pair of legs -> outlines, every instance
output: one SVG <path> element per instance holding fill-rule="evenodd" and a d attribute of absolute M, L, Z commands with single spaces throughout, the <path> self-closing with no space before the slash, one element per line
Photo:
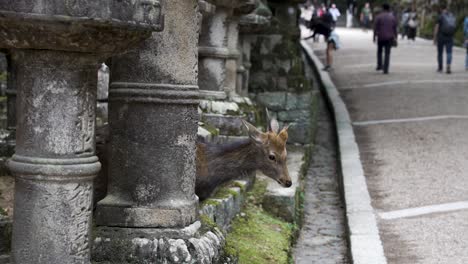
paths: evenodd
<path fill-rule="evenodd" d="M 439 39 L 437 42 L 437 54 L 438 66 L 438 70 L 440 73 L 443 69 L 443 52 L 445 46 L 446 54 L 446 65 L 447 73 L 451 73 L 451 69 L 450 69 L 452 58 L 453 38 L 448 38 L 446 39 Z"/>
<path fill-rule="evenodd" d="M 468 44 L 467 42 L 466 52 L 465 67 L 465 68 L 468 72 Z M 468 40 L 467 41 L 468 43 Z"/>
<path fill-rule="evenodd" d="M 327 42 L 326 57 L 326 65 L 324 70 L 326 70 L 330 69 L 333 62 L 333 58 L 332 56 L 334 48 L 335 50 L 335 45 L 333 41 L 329 41 Z"/>
<path fill-rule="evenodd" d="M 377 70 L 383 70 L 383 74 L 387 74 L 389 70 L 390 58 L 390 53 L 392 45 L 393 40 L 378 40 L 377 57 Z M 384 52 L 384 57 L 382 61 L 382 58 L 382 52 Z"/>

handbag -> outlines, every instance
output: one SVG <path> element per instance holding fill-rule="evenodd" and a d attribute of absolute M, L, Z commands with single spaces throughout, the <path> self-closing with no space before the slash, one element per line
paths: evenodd
<path fill-rule="evenodd" d="M 396 38 L 395 37 L 392 41 L 391 47 L 392 46 L 393 47 L 397 47 L 398 46 L 398 42 Z"/>

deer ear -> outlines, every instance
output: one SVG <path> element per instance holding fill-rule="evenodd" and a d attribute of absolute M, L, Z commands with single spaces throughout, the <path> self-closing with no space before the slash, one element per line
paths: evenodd
<path fill-rule="evenodd" d="M 270 122 L 270 126 L 271 132 L 278 133 L 279 129 L 279 124 L 277 120 L 276 119 L 272 119 Z"/>
<path fill-rule="evenodd" d="M 289 125 L 288 125 L 282 129 L 278 136 L 285 142 L 287 141 L 288 137 L 288 131 Z"/>
<path fill-rule="evenodd" d="M 248 122 L 244 120 L 241 120 L 243 124 L 246 128 L 248 132 L 249 137 L 253 140 L 258 143 L 262 143 L 262 132 L 260 131 L 254 126 Z"/>

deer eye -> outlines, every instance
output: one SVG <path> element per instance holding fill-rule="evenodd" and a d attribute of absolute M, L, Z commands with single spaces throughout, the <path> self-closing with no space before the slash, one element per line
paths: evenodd
<path fill-rule="evenodd" d="M 269 158 L 270 160 L 275 161 L 276 159 L 275 155 L 271 154 L 270 153 Z"/>

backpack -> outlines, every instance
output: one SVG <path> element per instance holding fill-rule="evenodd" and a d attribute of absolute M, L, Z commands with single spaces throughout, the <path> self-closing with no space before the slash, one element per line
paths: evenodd
<path fill-rule="evenodd" d="M 445 35 L 449 35 L 450 36 L 454 34 L 456 30 L 456 20 L 455 16 L 451 13 L 445 13 L 447 14 L 442 14 L 442 22 L 440 28 L 441 32 Z"/>

